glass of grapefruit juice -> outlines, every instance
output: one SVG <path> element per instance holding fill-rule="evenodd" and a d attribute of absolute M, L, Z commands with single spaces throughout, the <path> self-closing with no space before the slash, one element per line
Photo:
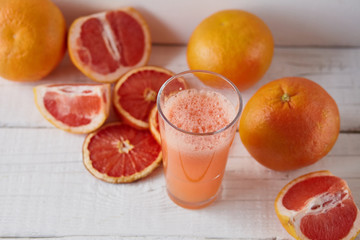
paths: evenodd
<path fill-rule="evenodd" d="M 193 70 L 180 73 L 167 80 L 158 92 L 157 102 L 164 169 L 168 195 L 175 203 L 185 208 L 195 209 L 205 207 L 214 201 L 219 192 L 225 171 L 229 150 L 233 141 L 242 108 L 242 99 L 239 91 L 233 83 L 222 76 L 213 72 L 198 70 Z"/>

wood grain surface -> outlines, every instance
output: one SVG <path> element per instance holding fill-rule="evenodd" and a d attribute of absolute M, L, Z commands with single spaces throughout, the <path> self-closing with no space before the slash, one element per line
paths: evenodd
<path fill-rule="evenodd" d="M 291 239 L 278 220 L 273 206 L 276 195 L 285 184 L 296 177 L 311 171 L 327 169 L 348 181 L 356 202 L 360 206 L 360 120 L 359 106 L 360 102 L 359 73 L 360 49 L 308 48 L 287 48 L 276 48 L 272 66 L 262 80 L 254 87 L 242 93 L 245 104 L 258 87 L 269 81 L 280 77 L 293 75 L 307 77 L 321 84 L 334 98 L 338 103 L 341 115 L 341 133 L 336 144 L 328 156 L 311 166 L 291 172 L 274 172 L 263 167 L 251 158 L 241 143 L 237 134 L 230 154 L 221 194 L 214 204 L 204 209 L 196 211 L 182 209 L 171 202 L 166 194 L 162 166 L 147 178 L 131 184 L 109 184 L 94 178 L 83 166 L 81 148 L 85 136 L 71 134 L 55 128 L 42 117 L 34 105 L 32 88 L 38 84 L 53 82 L 92 82 L 78 71 L 66 57 L 59 67 L 45 79 L 39 82 L 22 84 L 0 79 L 0 237 L 7 239 L 17 238 L 110 239 Z M 187 69 L 185 57 L 186 46 L 170 46 L 154 45 L 149 65 L 163 66 L 175 72 L 179 72 Z M 117 117 L 112 113 L 108 121 L 118 121 Z"/>

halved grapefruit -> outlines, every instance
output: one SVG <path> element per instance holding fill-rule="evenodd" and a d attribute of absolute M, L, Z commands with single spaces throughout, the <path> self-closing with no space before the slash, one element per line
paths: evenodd
<path fill-rule="evenodd" d="M 149 66 L 136 68 L 128 72 L 119 79 L 114 88 L 113 99 L 113 104 L 116 111 L 123 120 L 130 125 L 139 129 L 149 129 L 149 116 L 151 109 L 155 106 L 157 94 L 160 88 L 165 81 L 175 74 L 170 71 L 161 67 Z"/>
<path fill-rule="evenodd" d="M 151 43 L 150 32 L 147 23 L 138 11 L 131 7 L 127 7 L 113 11 L 103 12 L 78 18 L 70 26 L 68 38 L 68 46 L 70 58 L 76 67 L 87 76 L 96 81 L 110 83 L 115 82 L 121 76 L 128 71 L 136 67 L 145 65 L 148 61 L 151 49 Z"/>
<path fill-rule="evenodd" d="M 117 183 L 132 182 L 146 176 L 151 173 L 154 169 L 158 167 L 162 159 L 161 147 L 156 141 L 148 130 L 138 130 L 126 124 L 117 122 L 105 125 L 95 132 L 89 134 L 86 138 L 83 145 L 83 161 L 85 166 L 92 175 L 104 181 L 112 183 Z"/>
<path fill-rule="evenodd" d="M 110 84 L 46 84 L 34 87 L 35 102 L 37 107 L 42 115 L 46 119 L 56 127 L 72 133 L 88 133 L 94 131 L 102 125 L 108 117 L 110 108 Z"/>
<path fill-rule="evenodd" d="M 284 227 L 294 238 L 305 240 L 311 239 L 322 240 L 354 239 L 360 231 L 360 214 L 359 210 L 355 204 L 348 185 L 344 180 L 331 174 L 329 171 L 318 171 L 301 176 L 288 183 L 280 192 L 275 201 L 275 209 L 280 221 Z"/>
<path fill-rule="evenodd" d="M 157 105 L 155 105 L 151 111 L 149 117 L 149 129 L 151 133 L 155 139 L 159 144 L 161 144 L 160 131 L 159 127 L 158 114 Z"/>

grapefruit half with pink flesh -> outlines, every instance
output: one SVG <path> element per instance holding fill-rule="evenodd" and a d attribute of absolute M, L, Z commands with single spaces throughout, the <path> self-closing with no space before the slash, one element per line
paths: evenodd
<path fill-rule="evenodd" d="M 333 175 L 328 171 L 318 171 L 301 176 L 288 183 L 280 192 L 277 197 L 275 203 L 275 208 L 277 215 L 285 229 L 295 238 L 305 240 L 311 239 L 322 240 L 355 239 L 360 230 L 360 213 L 355 203 L 348 185 L 343 179 Z"/>
<path fill-rule="evenodd" d="M 111 11 L 98 13 L 91 15 L 78 18 L 70 26 L 68 37 L 68 47 L 71 60 L 78 69 L 87 76 L 95 81 L 111 83 L 119 79 L 119 77 L 133 68 L 145 65 L 148 61 L 151 49 L 151 41 L 149 28 L 146 22 L 139 12 L 133 8 L 129 7 Z"/>
<path fill-rule="evenodd" d="M 111 103 L 110 96 L 110 84 L 46 84 L 44 85 L 40 85 L 34 88 L 35 102 L 37 107 L 44 118 L 58 128 L 73 133 L 89 133 L 99 128 L 105 121 L 108 117 Z"/>
<path fill-rule="evenodd" d="M 156 141 L 148 130 L 139 130 L 123 123 L 111 123 L 104 126 L 95 132 L 89 134 L 86 138 L 83 145 L 83 162 L 88 171 L 97 178 L 110 183 L 117 183 L 132 182 L 142 178 L 150 174 L 154 169 L 158 167 L 162 159 L 161 147 Z"/>

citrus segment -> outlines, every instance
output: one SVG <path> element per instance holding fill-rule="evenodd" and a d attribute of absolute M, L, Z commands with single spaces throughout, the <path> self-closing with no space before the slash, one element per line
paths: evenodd
<path fill-rule="evenodd" d="M 187 61 L 190 69 L 201 69 L 216 72 L 224 76 L 233 82 L 241 90 L 245 90 L 259 81 L 268 69 L 271 63 L 273 55 L 274 44 L 271 32 L 265 23 L 259 18 L 253 14 L 241 10 L 233 9 L 231 10 L 225 10 L 217 12 L 203 20 L 194 30 L 188 42 L 187 51 Z M 211 82 L 211 79 L 204 79 L 205 82 Z"/>
<path fill-rule="evenodd" d="M 333 175 L 328 171 L 319 171 L 304 175 L 293 180 L 282 189 L 275 200 L 275 210 L 283 226 L 291 235 L 297 239 L 337 240 L 340 239 L 354 239 L 360 230 L 360 220 L 359 211 L 353 200 L 350 190 L 346 182 L 342 179 Z"/>
<path fill-rule="evenodd" d="M 149 58 L 151 47 L 150 33 L 147 24 L 139 12 L 132 8 L 124 8 L 114 11 L 103 12 L 76 19 L 70 27 L 68 41 L 70 57 L 74 64 L 86 75 L 93 80 L 101 82 L 115 82 L 122 75 L 134 67 L 142 66 L 146 64 Z"/>
<path fill-rule="evenodd" d="M 113 183 L 132 182 L 148 175 L 159 165 L 162 159 L 161 147 L 152 136 L 150 132 L 146 130 L 138 130 L 124 123 L 111 123 L 88 135 L 84 141 L 83 150 L 83 162 L 88 171 L 96 177 L 104 181 Z"/>
<path fill-rule="evenodd" d="M 160 144 L 161 144 L 161 139 L 160 134 L 158 114 L 157 106 L 155 105 L 151 111 L 149 117 L 149 129 L 156 141 Z"/>
<path fill-rule="evenodd" d="M 129 124 L 140 129 L 148 129 L 149 125 L 148 121 L 150 112 L 155 105 L 158 92 L 163 83 L 174 74 L 170 71 L 163 68 L 151 66 L 144 66 L 131 70 L 119 79 L 114 88 L 113 101 L 116 111 L 122 118 L 125 121 Z"/>
<path fill-rule="evenodd" d="M 49 84 L 45 85 L 41 85 L 34 88 L 35 100 L 37 106 L 41 114 L 51 123 L 56 127 L 74 133 L 88 133 L 93 131 L 100 127 L 105 121 L 109 115 L 110 103 L 110 85 L 106 84 L 95 84 L 91 85 L 87 84 Z"/>
<path fill-rule="evenodd" d="M 240 119 L 239 131 L 242 142 L 253 158 L 266 167 L 274 170 L 283 171 L 297 169 L 315 163 L 323 157 L 331 150 L 335 143 L 339 134 L 340 126 L 340 117 L 337 105 L 333 98 L 318 84 L 308 79 L 297 77 L 288 77 L 269 82 L 260 88 L 249 100 L 245 106 Z"/>
<path fill-rule="evenodd" d="M 9 80 L 17 81 L 21 82 L 38 80 L 46 76 L 59 64 L 63 57 L 66 49 L 66 23 L 63 15 L 58 7 L 51 0 L 2 0 L 0 3 L 0 20 L 1 24 L 0 31 L 0 76 Z"/>

